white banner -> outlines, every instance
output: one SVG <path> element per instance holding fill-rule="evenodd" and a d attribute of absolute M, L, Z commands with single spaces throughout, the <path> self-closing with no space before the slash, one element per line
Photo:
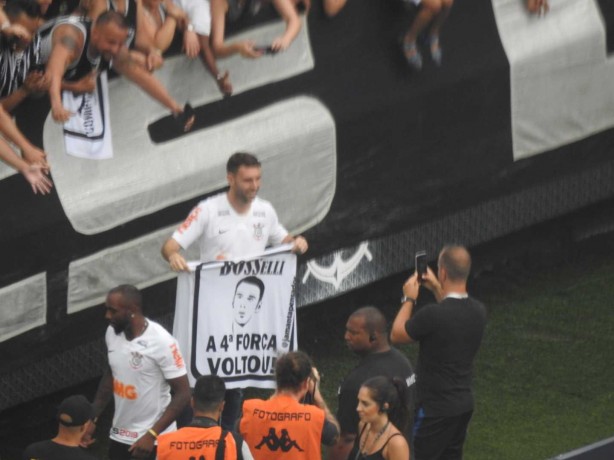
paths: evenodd
<path fill-rule="evenodd" d="M 173 334 L 177 339 L 187 364 L 191 387 L 200 375 L 217 374 L 225 380 L 227 388 L 275 388 L 274 367 L 276 358 L 281 354 L 297 348 L 296 314 L 294 290 L 296 274 L 296 256 L 286 249 L 282 252 L 277 248 L 262 255 L 248 260 L 215 262 L 198 265 L 194 272 L 180 274 L 178 280 Z"/>
<path fill-rule="evenodd" d="M 97 76 L 95 90 L 91 93 L 75 93 L 68 91 L 62 91 L 62 102 L 65 108 L 71 111 L 72 115 L 64 125 L 64 137 L 66 153 L 73 156 L 88 159 L 109 159 L 113 157 L 113 151 L 109 107 L 107 73 L 105 70 Z"/>

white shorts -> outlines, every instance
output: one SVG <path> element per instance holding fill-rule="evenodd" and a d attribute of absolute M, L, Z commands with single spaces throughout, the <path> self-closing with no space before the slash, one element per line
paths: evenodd
<path fill-rule="evenodd" d="M 194 31 L 200 35 L 209 36 L 211 29 L 211 21 L 210 4 L 209 0 L 174 0 L 174 2 L 184 10 L 190 19 L 190 23 L 194 26 Z"/>

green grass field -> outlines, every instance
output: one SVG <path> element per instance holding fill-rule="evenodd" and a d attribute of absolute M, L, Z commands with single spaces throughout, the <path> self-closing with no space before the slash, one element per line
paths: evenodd
<path fill-rule="evenodd" d="M 476 392 L 478 405 L 467 445 L 467 459 L 544 459 L 613 435 L 612 413 L 614 409 L 613 391 L 614 369 L 611 364 L 614 343 L 612 305 L 614 286 L 614 264 L 607 262 L 578 276 L 575 272 L 561 270 L 556 275 L 539 277 L 531 281 L 524 291 L 510 296 L 495 296 L 485 299 L 490 306 L 490 320 L 476 370 Z"/>
<path fill-rule="evenodd" d="M 489 321 L 484 341 L 476 364 L 475 391 L 477 403 L 465 448 L 465 459 L 470 460 L 517 460 L 546 459 L 614 435 L 614 368 L 611 364 L 614 347 L 614 261 L 610 261 L 611 243 L 602 241 L 574 248 L 539 266 L 531 266 L 531 256 L 526 260 L 515 258 L 512 266 L 490 268 L 477 277 L 472 287 L 473 293 L 487 304 L 489 312 Z M 317 311 L 303 312 L 299 340 L 305 350 L 310 352 L 324 375 L 323 392 L 332 406 L 336 406 L 337 384 L 357 360 L 341 341 L 346 316 L 359 305 L 374 304 L 380 306 L 390 321 L 395 315 L 403 277 L 384 282 L 370 294 L 350 294 L 335 301 L 336 309 L 325 305 Z M 417 346 L 403 346 L 415 365 Z"/>

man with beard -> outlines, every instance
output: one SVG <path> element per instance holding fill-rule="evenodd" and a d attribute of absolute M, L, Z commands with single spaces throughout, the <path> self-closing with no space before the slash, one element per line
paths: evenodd
<path fill-rule="evenodd" d="M 261 163 L 254 155 L 244 152 L 236 152 L 228 159 L 226 169 L 229 188 L 227 192 L 220 193 L 200 202 L 192 211 L 183 223 L 163 245 L 162 254 L 173 271 L 189 271 L 188 265 L 180 250 L 185 249 L 198 240 L 200 244 L 200 261 L 205 262 L 243 258 L 247 258 L 261 254 L 266 247 L 287 243 L 293 243 L 293 253 L 304 254 L 308 247 L 307 241 L 302 236 L 294 237 L 282 226 L 272 205 L 257 196 L 261 181 Z M 222 426 L 228 430 L 232 430 L 240 414 L 242 395 L 241 389 L 231 389 L 226 392 L 226 402 L 222 418 Z"/>
<path fill-rule="evenodd" d="M 162 255 L 169 263 L 171 269 L 175 271 L 189 271 L 186 261 L 180 252 L 199 239 L 200 246 L 201 262 L 251 257 L 262 253 L 267 246 L 289 243 L 294 243 L 293 252 L 304 254 L 308 247 L 307 241 L 302 237 L 293 238 L 281 224 L 274 209 L 270 203 L 258 197 L 261 181 L 261 163 L 254 155 L 244 152 L 236 152 L 227 161 L 227 179 L 229 187 L 228 191 L 213 196 L 199 203 L 182 224 L 165 243 L 162 249 Z"/>
<path fill-rule="evenodd" d="M 105 337 L 108 354 L 108 366 L 101 380 L 94 400 L 95 416 L 101 414 L 113 395 L 115 408 L 112 426 L 110 433 L 109 458 L 115 460 L 136 458 L 155 459 L 155 441 L 160 433 L 176 429 L 175 420 L 190 401 L 190 392 L 185 365 L 176 341 L 162 326 L 146 318 L 142 312 L 142 298 L 138 289 L 130 285 L 121 285 L 108 292 L 105 305 L 106 311 L 105 318 L 110 322 Z M 94 423 L 82 441 L 84 446 L 93 443 L 91 436 L 95 428 Z"/>
<path fill-rule="evenodd" d="M 293 351 L 282 355 L 276 360 L 275 369 L 276 391 L 269 399 L 249 399 L 244 402 L 239 431 L 248 445 L 255 460 L 321 460 L 321 445 L 333 446 L 338 436 L 338 424 L 322 396 L 319 387 L 319 375 L 311 360 L 303 351 Z M 308 397 L 312 403 L 304 403 Z"/>

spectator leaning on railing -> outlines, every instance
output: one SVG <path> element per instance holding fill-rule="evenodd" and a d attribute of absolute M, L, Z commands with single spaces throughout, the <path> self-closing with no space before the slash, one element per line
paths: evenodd
<path fill-rule="evenodd" d="M 43 55 L 43 59 L 48 59 L 46 70 L 50 83 L 49 92 L 53 118 L 59 122 L 66 122 L 72 114 L 63 106 L 61 92 L 63 80 L 75 81 L 98 71 L 111 63 L 114 69 L 138 85 L 153 98 L 171 110 L 178 124 L 186 131 L 190 130 L 194 122 L 193 110 L 187 103 L 184 109 L 172 98 L 164 86 L 143 66 L 134 60 L 125 44 L 129 27 L 124 17 L 117 12 L 109 11 L 100 15 L 93 24 L 86 18 L 68 17 L 58 20 L 48 33 L 45 39 L 51 42 L 46 48 L 51 50 L 48 57 Z"/>

